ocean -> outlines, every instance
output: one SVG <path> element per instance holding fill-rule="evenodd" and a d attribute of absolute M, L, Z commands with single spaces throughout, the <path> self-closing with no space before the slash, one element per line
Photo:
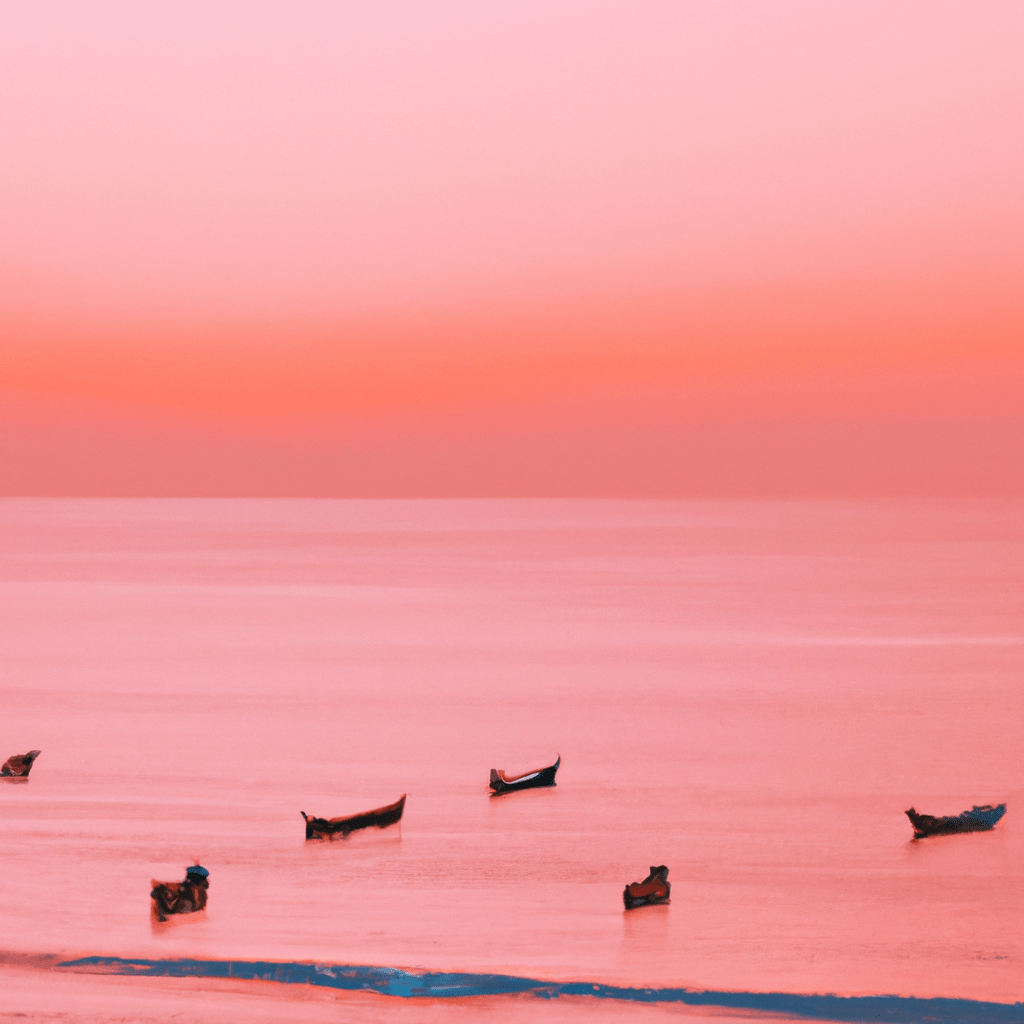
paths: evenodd
<path fill-rule="evenodd" d="M 554 983 L 766 993 L 912 996 L 1012 1003 L 1024 998 L 1024 499 L 763 500 L 759 501 L 135 499 L 0 499 L 0 757 L 42 749 L 27 785 L 0 784 L 0 961 L 21 978 L 18 957 L 95 957 L 295 962 L 509 975 Z M 197 859 L 210 870 L 209 908 L 199 919 L 154 926 L 149 914 L 151 879 L 177 880 Z M 301 811 L 329 818 L 379 806 L 408 794 L 401 825 L 327 843 L 305 842 Z M 1005 801 L 1009 811 L 993 832 L 913 841 L 906 808 L 938 815 Z M 488 770 L 538 768 L 562 756 L 556 787 L 490 798 Z M 671 904 L 624 912 L 621 889 L 661 863 L 670 866 Z M 382 1019 L 426 1020 L 437 1006 L 379 997 Z M 500 999 L 459 1005 L 466 1018 L 512 1012 Z"/>

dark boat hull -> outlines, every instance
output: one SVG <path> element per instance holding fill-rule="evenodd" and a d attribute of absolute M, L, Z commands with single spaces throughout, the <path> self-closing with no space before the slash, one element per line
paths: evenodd
<path fill-rule="evenodd" d="M 33 750 L 24 755 L 12 755 L 0 767 L 0 778 L 12 779 L 17 778 L 27 779 L 36 758 L 40 755 L 41 751 Z"/>
<path fill-rule="evenodd" d="M 647 906 L 670 903 L 670 897 L 668 893 L 661 895 L 654 895 L 642 897 L 633 897 L 629 895 L 627 886 L 623 897 L 625 910 L 634 909 Z"/>
<path fill-rule="evenodd" d="M 489 788 L 493 791 L 492 795 L 496 796 L 511 792 L 533 788 L 548 787 L 556 785 L 555 777 L 560 764 L 560 755 L 553 765 L 511 780 L 504 779 L 498 770 L 492 769 L 490 773 Z"/>
<path fill-rule="evenodd" d="M 353 832 L 373 827 L 384 828 L 396 823 L 402 818 L 407 795 L 403 794 L 395 803 L 366 812 L 341 818 L 325 819 L 309 816 L 301 812 L 306 824 L 306 839 L 329 839 L 338 837 L 345 838 Z"/>
<path fill-rule="evenodd" d="M 668 869 L 665 865 L 651 867 L 648 877 L 642 882 L 627 884 L 623 893 L 624 908 L 627 910 L 670 902 L 671 886 L 667 879 Z"/>
<path fill-rule="evenodd" d="M 977 806 L 956 816 L 946 816 L 938 817 L 918 813 L 913 807 L 905 812 L 910 820 L 914 830 L 914 838 L 992 830 L 1005 813 L 1006 805 L 1002 804 L 995 807 L 991 805 Z"/>
<path fill-rule="evenodd" d="M 171 921 L 178 922 L 185 920 L 206 920 L 206 897 L 204 893 L 200 901 L 203 905 L 196 907 L 189 904 L 189 909 L 170 908 L 167 904 L 175 901 L 182 883 L 178 882 L 163 882 L 151 878 L 151 915 L 154 921 L 162 924 L 166 924 Z M 157 895 L 161 890 L 165 891 L 167 898 L 158 900 Z"/>

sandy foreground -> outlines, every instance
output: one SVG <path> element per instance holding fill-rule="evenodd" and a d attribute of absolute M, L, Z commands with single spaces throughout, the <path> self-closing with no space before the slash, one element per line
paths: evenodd
<path fill-rule="evenodd" d="M 116 1022 L 174 1022 L 178 1024 L 274 1024 L 313 1024 L 353 1020 L 383 1024 L 394 1021 L 421 1024 L 445 1021 L 559 1022 L 568 1021 L 607 1022 L 632 1020 L 705 1019 L 721 1024 L 759 1019 L 811 1022 L 804 1018 L 670 1005 L 648 1005 L 571 997 L 548 1000 L 525 995 L 455 999 L 406 999 L 260 981 L 202 980 L 183 978 L 145 978 L 92 974 L 78 974 L 0 965 L 0 1023 L 31 1024 L 35 1022 L 81 1022 L 85 1024 L 112 1024 Z"/>

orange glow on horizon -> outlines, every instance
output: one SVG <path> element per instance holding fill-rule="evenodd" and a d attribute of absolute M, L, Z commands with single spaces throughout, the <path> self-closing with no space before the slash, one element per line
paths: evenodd
<path fill-rule="evenodd" d="M 453 0 L 416 6 L 186 0 L 171 10 L 110 0 L 79 7 L 42 2 L 6 11 L 0 36 L 5 207 L 0 284 L 0 488 L 9 492 L 324 493 L 322 481 L 344 463 L 329 493 L 476 493 L 474 487 L 510 493 L 669 493 L 816 488 L 1019 489 L 1020 396 L 1024 391 L 1024 133 L 1024 64 L 1019 58 L 1024 6 L 911 0 L 879 6 L 802 0 L 626 4 L 621 0 L 505 5 Z M 900 421 L 906 444 L 890 459 L 887 423 Z M 227 480 L 243 462 L 254 472 Z"/>
<path fill-rule="evenodd" d="M 852 394 L 876 383 L 886 392 L 897 379 L 907 386 L 895 402 L 915 406 L 914 382 L 947 374 L 965 379 L 1016 376 L 1024 370 L 1024 304 L 1021 295 L 850 289 L 762 289 L 706 294 L 689 299 L 593 303 L 528 311 L 497 308 L 469 313 L 328 323 L 280 322 L 197 327 L 151 324 L 8 322 L 0 394 L 41 395 L 242 419 L 329 417 L 361 412 L 497 406 L 526 402 L 571 400 L 592 395 L 625 399 L 654 391 L 734 391 L 771 403 L 773 393 L 799 394 L 802 380 L 812 395 L 826 380 Z"/>

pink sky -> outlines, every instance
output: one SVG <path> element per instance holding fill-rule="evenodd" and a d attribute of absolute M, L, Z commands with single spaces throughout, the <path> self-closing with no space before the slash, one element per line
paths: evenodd
<path fill-rule="evenodd" d="M 115 3 L 17 5 L 0 15 L 3 230 L 0 234 L 0 491 L 7 493 L 747 493 L 1021 491 L 1024 459 L 1024 306 L 1021 283 L 1024 260 L 1024 7 L 1011 3 L 617 2 L 503 4 L 441 0 L 435 4 Z"/>

